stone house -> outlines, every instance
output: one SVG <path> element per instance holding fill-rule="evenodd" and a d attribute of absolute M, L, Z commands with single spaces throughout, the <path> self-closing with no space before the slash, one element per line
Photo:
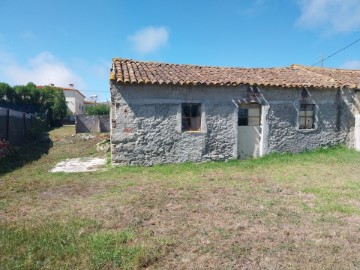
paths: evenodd
<path fill-rule="evenodd" d="M 360 70 L 329 69 L 296 65 L 283 68 L 232 68 L 156 63 L 114 58 L 110 77 L 111 103 L 111 141 L 112 161 L 114 165 L 149 165 L 167 163 L 192 162 L 257 157 L 276 152 L 298 152 L 341 143 L 360 151 Z"/>

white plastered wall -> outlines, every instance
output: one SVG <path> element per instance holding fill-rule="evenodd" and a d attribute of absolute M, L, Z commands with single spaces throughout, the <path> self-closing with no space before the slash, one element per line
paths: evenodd
<path fill-rule="evenodd" d="M 354 137 L 354 148 L 358 151 L 360 151 L 360 113 L 359 109 L 357 109 L 357 113 L 355 116 L 355 120 Z M 355 101 L 358 106 L 355 107 L 359 108 L 360 102 L 360 92 L 359 90 L 356 94 L 356 99 Z"/>

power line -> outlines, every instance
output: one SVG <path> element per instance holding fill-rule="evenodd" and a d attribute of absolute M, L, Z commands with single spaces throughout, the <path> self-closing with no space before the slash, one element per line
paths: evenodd
<path fill-rule="evenodd" d="M 314 66 L 320 63 L 321 63 L 326 60 L 334 56 L 340 52 L 343 51 L 356 43 L 360 41 L 360 38 L 356 40 L 343 48 L 324 58 L 323 58 L 319 61 L 311 65 L 312 66 Z"/>

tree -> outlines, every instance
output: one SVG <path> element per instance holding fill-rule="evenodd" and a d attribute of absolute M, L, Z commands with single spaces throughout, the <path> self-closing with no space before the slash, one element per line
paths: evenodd
<path fill-rule="evenodd" d="M 63 91 L 60 89 L 54 89 L 53 98 L 53 104 L 52 108 L 53 114 L 53 126 L 58 126 L 62 124 L 62 121 L 65 116 L 66 116 L 67 111 L 66 100 Z"/>
<path fill-rule="evenodd" d="M 31 91 L 27 86 L 23 85 L 16 85 L 18 86 L 14 86 L 15 94 L 15 102 L 18 104 L 33 104 L 32 102 Z"/>
<path fill-rule="evenodd" d="M 65 96 L 64 95 L 62 89 L 54 87 L 49 86 L 45 86 L 45 87 L 41 89 L 42 93 L 40 105 L 41 105 L 41 109 L 43 112 L 47 112 L 49 121 L 50 121 L 50 126 L 60 126 L 63 118 L 66 116 L 67 109 Z"/>
<path fill-rule="evenodd" d="M 15 101 L 14 98 L 15 93 L 10 85 L 6 83 L 0 82 L 0 102 L 3 103 L 9 103 L 9 104 L 14 102 Z"/>
<path fill-rule="evenodd" d="M 61 126 L 62 120 L 66 115 L 67 108 L 66 103 L 65 97 L 63 93 L 62 89 L 54 87 L 47 86 L 39 90 L 34 83 L 29 82 L 27 85 L 20 85 L 12 87 L 5 83 L 0 83 L 0 102 L 4 104 L 15 105 L 24 105 L 28 107 L 30 106 L 33 107 L 36 112 L 44 117 L 47 116 L 50 126 Z"/>

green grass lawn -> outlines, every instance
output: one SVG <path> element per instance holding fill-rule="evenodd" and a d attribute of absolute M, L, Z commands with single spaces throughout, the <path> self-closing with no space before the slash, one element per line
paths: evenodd
<path fill-rule="evenodd" d="M 0 269 L 215 269 L 360 269 L 360 153 L 341 147 L 326 149 L 295 155 L 272 155 L 255 160 L 155 166 L 151 167 L 108 167 L 108 171 L 66 174 L 47 172 L 59 161 L 66 158 L 100 155 L 94 145 L 104 137 L 98 136 L 91 140 L 82 140 L 73 135 L 73 127 L 65 127 L 50 131 L 51 142 L 43 140 L 39 143 L 29 144 L 0 162 Z"/>

